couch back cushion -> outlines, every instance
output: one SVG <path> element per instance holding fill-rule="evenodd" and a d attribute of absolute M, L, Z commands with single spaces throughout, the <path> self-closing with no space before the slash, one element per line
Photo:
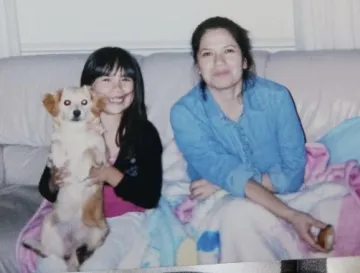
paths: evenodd
<path fill-rule="evenodd" d="M 280 52 L 272 54 L 266 67 L 265 73 L 267 78 L 277 81 L 287 86 L 292 94 L 294 99 L 307 136 L 307 141 L 313 141 L 322 136 L 332 128 L 345 119 L 360 115 L 360 50 L 340 50 L 334 51 L 328 50 L 326 51 L 310 51 Z"/>

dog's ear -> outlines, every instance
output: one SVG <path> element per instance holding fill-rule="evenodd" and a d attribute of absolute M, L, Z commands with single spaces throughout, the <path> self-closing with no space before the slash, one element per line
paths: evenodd
<path fill-rule="evenodd" d="M 58 116 L 59 112 L 59 105 L 61 98 L 63 90 L 61 89 L 53 93 L 46 93 L 43 98 L 42 102 L 45 108 L 51 115 L 55 117 Z"/>
<path fill-rule="evenodd" d="M 105 108 L 106 105 L 105 98 L 104 98 L 97 94 L 92 91 L 91 92 L 91 98 L 93 103 L 92 106 L 92 111 L 95 116 L 99 116 L 101 112 L 103 112 Z"/>

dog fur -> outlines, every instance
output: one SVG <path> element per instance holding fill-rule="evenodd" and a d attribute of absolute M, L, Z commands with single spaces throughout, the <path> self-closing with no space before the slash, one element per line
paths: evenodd
<path fill-rule="evenodd" d="M 106 165 L 106 145 L 102 135 L 103 131 L 99 117 L 105 106 L 105 102 L 91 91 L 90 87 L 84 86 L 80 87 L 70 87 L 59 90 L 54 93 L 46 93 L 43 99 L 43 105 L 53 118 L 54 124 L 54 131 L 52 135 L 50 154 L 51 167 L 59 169 L 64 168 L 69 175 L 62 181 L 63 185 L 59 189 L 57 199 L 53 206 L 53 211 L 45 217 L 41 232 L 40 243 L 33 240 L 23 242 L 24 246 L 35 251 L 38 255 L 45 257 L 52 254 L 63 258 L 67 263 L 69 271 L 78 271 L 80 265 L 77 249 L 84 247 L 91 252 L 101 246 L 108 233 L 108 227 L 103 214 L 103 196 L 102 185 L 90 183 L 88 178 L 91 168 Z"/>

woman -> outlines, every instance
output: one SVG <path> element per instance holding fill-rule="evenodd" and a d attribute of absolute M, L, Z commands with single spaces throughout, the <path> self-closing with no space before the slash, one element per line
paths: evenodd
<path fill-rule="evenodd" d="M 162 146 L 158 132 L 152 123 L 148 120 L 144 100 L 144 85 L 141 71 L 136 59 L 123 49 L 114 47 L 106 47 L 97 50 L 90 55 L 84 66 L 81 77 L 81 85 L 90 85 L 94 91 L 107 99 L 107 104 L 104 112 L 100 117 L 105 130 L 104 138 L 110 155 L 109 159 L 111 166 L 92 170 L 91 175 L 95 182 L 102 183 L 106 181 L 104 185 L 104 213 L 110 227 L 110 231 L 103 245 L 93 253 L 87 253 L 85 248 L 79 249 L 81 256 L 89 256 L 81 267 L 82 271 L 110 270 L 116 269 L 125 256 L 134 247 L 138 248 L 139 256 L 142 249 L 146 248 L 146 239 L 143 235 L 145 219 L 144 209 L 156 208 L 161 195 L 162 179 Z M 39 190 L 43 197 L 50 202 L 56 201 L 57 191 L 51 191 L 50 182 L 61 188 L 61 180 L 66 174 L 65 170 L 51 170 L 46 167 L 39 183 Z M 37 272 L 49 273 L 67 271 L 64 261 L 54 256 L 45 258 L 39 258 L 37 265 Z"/>
<path fill-rule="evenodd" d="M 174 105 L 171 111 L 171 122 L 176 142 L 188 165 L 188 173 L 192 180 L 190 190 L 193 198 L 205 199 L 221 188 L 234 196 L 223 209 L 223 214 L 230 213 L 235 217 L 244 218 L 239 224 L 222 222 L 222 226 L 228 224 L 228 228 L 220 237 L 224 239 L 221 252 L 221 262 L 255 261 L 265 259 L 282 259 L 268 252 L 264 246 L 267 242 L 252 232 L 254 228 L 246 218 L 253 217 L 246 212 L 255 209 L 269 221 L 276 217 L 280 217 L 294 228 L 299 236 L 317 252 L 326 252 L 323 248 L 317 244 L 310 232 L 310 227 L 323 228 L 327 226 L 307 214 L 296 210 L 283 203 L 275 194 L 285 194 L 297 192 L 303 183 L 306 160 L 305 141 L 304 133 L 290 93 L 284 86 L 257 76 L 252 72 L 254 65 L 249 37 L 246 30 L 227 18 L 215 17 L 206 20 L 199 25 L 194 32 L 191 39 L 193 57 L 201 81 Z M 242 244 L 242 235 L 251 238 L 252 246 Z M 256 225 L 261 225 L 261 219 L 257 219 Z"/>

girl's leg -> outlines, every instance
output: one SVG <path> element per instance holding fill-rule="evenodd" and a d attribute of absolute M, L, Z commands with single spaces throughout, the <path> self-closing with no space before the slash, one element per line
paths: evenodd
<path fill-rule="evenodd" d="M 136 244 L 144 238 L 144 232 L 145 214 L 140 212 L 130 212 L 118 217 L 111 218 L 107 219 L 109 225 L 110 231 L 102 246 L 95 251 L 89 259 L 85 261 L 81 267 L 81 271 L 111 270 L 117 269 L 119 263 L 126 257 L 129 252 L 130 254 L 135 247 L 140 247 Z M 142 257 L 142 249 L 138 249 L 137 256 Z M 134 264 L 134 268 L 138 266 L 138 264 Z"/>

